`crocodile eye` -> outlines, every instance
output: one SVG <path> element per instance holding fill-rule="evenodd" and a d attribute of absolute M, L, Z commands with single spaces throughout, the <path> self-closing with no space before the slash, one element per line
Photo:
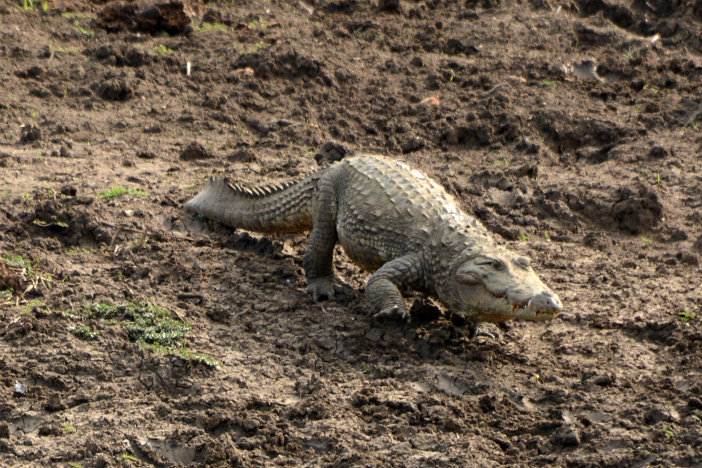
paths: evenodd
<path fill-rule="evenodd" d="M 499 270 L 503 270 L 506 268 L 505 263 L 501 260 L 497 259 L 493 259 L 495 260 L 492 260 L 491 265 L 494 269 Z"/>

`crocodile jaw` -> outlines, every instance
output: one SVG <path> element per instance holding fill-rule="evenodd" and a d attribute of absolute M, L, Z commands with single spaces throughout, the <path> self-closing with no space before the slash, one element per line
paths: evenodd
<path fill-rule="evenodd" d="M 490 322 L 502 322 L 510 320 L 549 321 L 557 317 L 562 309 L 561 303 L 557 295 L 546 289 L 527 299 L 514 297 L 510 298 L 508 293 L 492 293 L 482 285 L 476 284 L 469 293 L 471 300 L 454 312 L 472 320 Z"/>

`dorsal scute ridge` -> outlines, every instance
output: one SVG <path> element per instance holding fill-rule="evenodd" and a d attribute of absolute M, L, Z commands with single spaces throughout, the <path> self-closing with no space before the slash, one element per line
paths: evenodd
<path fill-rule="evenodd" d="M 230 188 L 239 195 L 249 198 L 262 198 L 282 191 L 289 188 L 297 182 L 292 180 L 281 182 L 276 182 L 264 185 L 248 186 L 238 183 L 232 183 L 225 179 L 225 180 Z"/>

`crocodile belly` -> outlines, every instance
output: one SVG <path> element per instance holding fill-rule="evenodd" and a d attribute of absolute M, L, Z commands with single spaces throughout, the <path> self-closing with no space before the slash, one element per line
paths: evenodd
<path fill-rule="evenodd" d="M 348 256 L 357 264 L 367 271 L 371 272 L 376 270 L 390 259 L 388 253 L 384 251 L 383 244 L 377 236 L 370 232 L 366 232 L 359 230 L 352 232 L 340 227 L 337 231 L 339 242 Z"/>

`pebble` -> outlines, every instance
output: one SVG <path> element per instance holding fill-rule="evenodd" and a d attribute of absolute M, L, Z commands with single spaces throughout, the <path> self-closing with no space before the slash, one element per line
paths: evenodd
<path fill-rule="evenodd" d="M 552 435 L 551 440 L 554 444 L 564 446 L 578 446 L 581 442 L 580 437 L 576 428 L 571 425 L 564 425 L 556 430 Z"/>

